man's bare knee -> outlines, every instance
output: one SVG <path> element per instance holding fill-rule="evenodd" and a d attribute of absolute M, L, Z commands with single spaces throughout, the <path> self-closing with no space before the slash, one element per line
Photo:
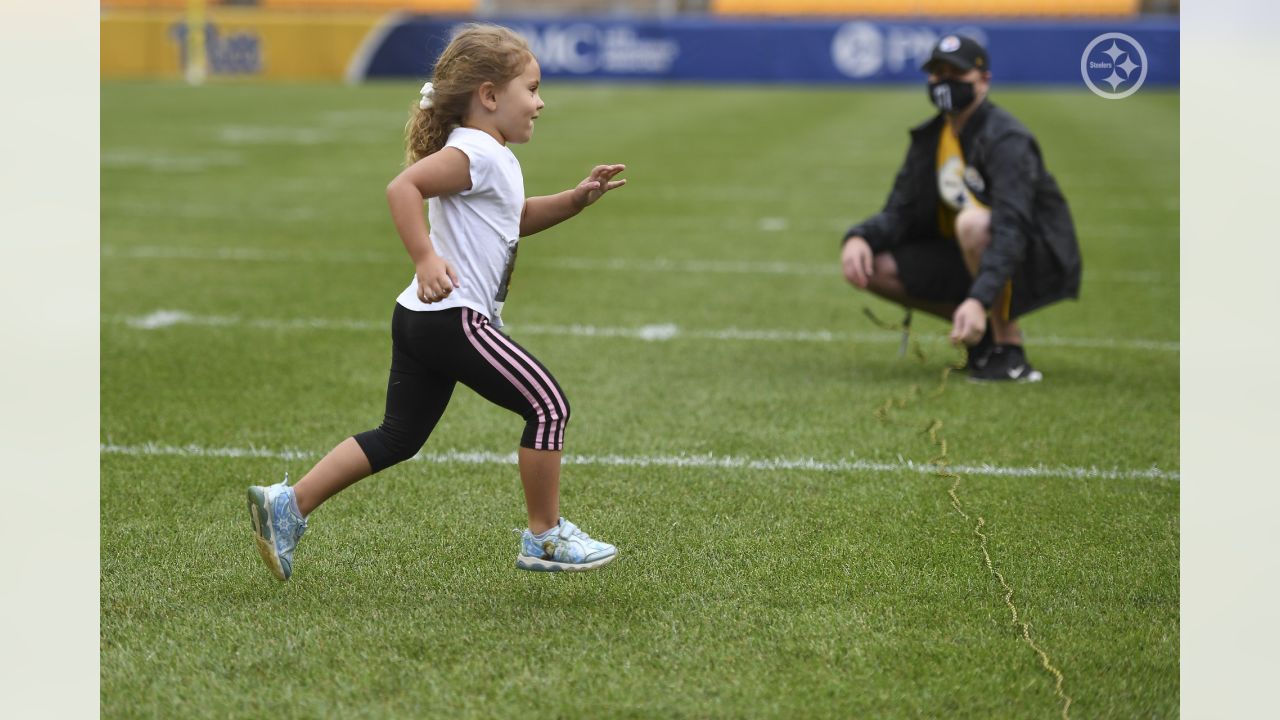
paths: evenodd
<path fill-rule="evenodd" d="M 891 253 L 887 252 L 882 252 L 874 256 L 873 261 L 873 270 L 875 275 L 889 277 L 896 279 L 898 275 L 898 271 L 895 259 Z"/>
<path fill-rule="evenodd" d="M 962 248 L 969 252 L 983 252 L 989 246 L 991 238 L 990 227 L 990 211 L 984 208 L 968 207 L 961 211 L 957 216 L 955 224 L 956 236 Z"/>
<path fill-rule="evenodd" d="M 902 285 L 897 266 L 892 253 L 884 252 L 873 256 L 873 273 L 869 279 L 867 290 L 883 297 L 895 298 L 903 293 Z"/>

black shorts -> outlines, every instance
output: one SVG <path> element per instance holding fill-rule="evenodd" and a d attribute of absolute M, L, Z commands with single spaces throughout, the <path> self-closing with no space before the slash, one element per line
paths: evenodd
<path fill-rule="evenodd" d="M 922 300 L 961 303 L 967 296 L 974 280 L 966 268 L 957 240 L 936 238 L 901 244 L 889 250 L 896 263 L 899 277 L 908 295 Z"/>

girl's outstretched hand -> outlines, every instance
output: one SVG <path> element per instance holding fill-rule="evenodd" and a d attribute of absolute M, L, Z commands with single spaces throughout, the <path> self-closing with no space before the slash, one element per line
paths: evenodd
<path fill-rule="evenodd" d="M 602 195 L 609 191 L 626 184 L 626 179 L 616 180 L 612 179 L 627 168 L 622 163 L 613 165 L 601 165 L 594 167 L 589 176 L 580 183 L 574 190 L 573 201 L 578 208 L 584 208 L 599 200 Z"/>
<path fill-rule="evenodd" d="M 458 276 L 449 262 L 439 255 L 433 253 L 416 265 L 416 272 L 418 283 L 418 298 L 423 302 L 428 304 L 444 300 L 459 283 Z"/>

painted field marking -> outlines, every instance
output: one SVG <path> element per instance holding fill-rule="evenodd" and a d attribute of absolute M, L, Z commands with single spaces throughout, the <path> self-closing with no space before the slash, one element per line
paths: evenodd
<path fill-rule="evenodd" d="M 552 258 L 522 257 L 519 265 L 563 270 L 710 274 L 750 274 L 840 278 L 838 258 L 833 257 L 832 262 L 813 262 L 651 258 L 647 259 L 562 257 Z M 160 260 L 167 259 L 242 262 L 273 262 L 335 264 L 360 263 L 412 266 L 404 252 L 350 251 L 311 251 L 268 249 L 249 247 L 197 248 L 191 247 L 144 245 L 115 246 L 106 245 L 101 248 L 102 257 L 144 260 Z M 1178 284 L 1178 276 L 1159 271 L 1086 272 L 1084 281 L 1137 284 Z"/>
<path fill-rule="evenodd" d="M 820 330 L 754 329 L 745 328 L 685 329 L 673 323 L 659 323 L 628 327 L 617 327 L 574 324 L 513 324 L 508 327 L 512 335 L 535 335 L 630 339 L 651 342 L 669 341 L 679 339 L 758 342 L 885 343 L 901 341 L 901 334 L 889 331 L 843 332 Z M 155 330 L 184 325 L 219 327 L 245 327 L 268 330 L 345 330 L 389 332 L 390 320 L 379 321 L 314 318 L 275 319 L 193 314 L 180 310 L 162 309 L 140 316 L 104 316 L 103 321 L 120 323 L 138 330 Z M 1142 339 L 1126 339 L 1037 336 L 1032 340 L 1036 346 L 1094 349 L 1121 349 L 1179 353 L 1179 342 Z"/>
<path fill-rule="evenodd" d="M 790 471 L 895 473 L 908 472 L 924 475 L 937 475 L 938 465 L 901 459 L 895 463 L 853 459 L 822 460 L 811 458 L 758 458 L 704 454 L 638 455 L 582 455 L 565 453 L 562 463 L 569 465 L 640 468 L 663 467 L 735 469 L 786 472 Z M 1180 473 L 1154 467 L 1147 469 L 1100 468 L 1089 466 L 1005 466 L 983 464 L 949 467 L 953 471 L 994 477 L 1180 481 Z M 154 442 L 131 445 L 108 443 L 100 444 L 100 455 L 197 457 L 202 458 L 307 460 L 318 459 L 325 454 L 321 451 L 251 447 L 207 447 L 195 444 L 177 445 Z M 517 454 L 480 451 L 447 450 L 417 454 L 411 460 L 432 464 L 517 465 Z"/>

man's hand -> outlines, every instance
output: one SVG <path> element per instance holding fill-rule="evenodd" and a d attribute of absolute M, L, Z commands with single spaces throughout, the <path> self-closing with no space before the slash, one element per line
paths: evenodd
<path fill-rule="evenodd" d="M 612 181 L 613 177 L 625 170 L 626 166 L 622 164 L 602 165 L 594 167 L 589 176 L 580 183 L 573 191 L 573 203 L 575 208 L 582 209 L 596 202 L 604 193 L 626 184 L 626 179 Z"/>
<path fill-rule="evenodd" d="M 844 275 L 848 281 L 860 288 L 865 289 L 873 273 L 873 252 L 865 239 L 857 235 L 848 239 L 844 244 L 842 251 L 842 267 Z"/>
<path fill-rule="evenodd" d="M 953 345 L 962 342 L 967 345 L 972 346 L 977 344 L 985 333 L 987 324 L 986 311 L 981 302 L 973 298 L 968 298 L 957 307 L 953 315 L 953 327 L 949 337 Z"/>
<path fill-rule="evenodd" d="M 423 302 L 428 304 L 444 300 L 459 283 L 457 274 L 447 260 L 433 252 L 420 262 L 416 267 L 416 274 L 418 282 L 418 298 Z"/>

